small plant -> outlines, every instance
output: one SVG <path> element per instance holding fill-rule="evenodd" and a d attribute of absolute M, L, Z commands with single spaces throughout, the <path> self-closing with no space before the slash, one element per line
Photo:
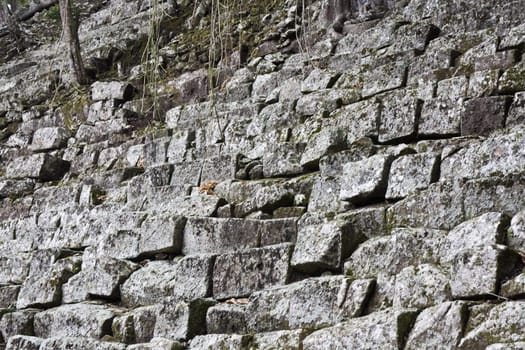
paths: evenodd
<path fill-rule="evenodd" d="M 215 193 L 214 191 L 215 187 L 220 183 L 217 181 L 210 181 L 201 185 L 199 189 L 199 193 L 204 193 L 208 195 L 214 195 Z"/>

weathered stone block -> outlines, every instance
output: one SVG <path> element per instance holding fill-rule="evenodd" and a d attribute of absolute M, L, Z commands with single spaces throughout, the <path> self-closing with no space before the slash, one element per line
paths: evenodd
<path fill-rule="evenodd" d="M 197 335 L 204 334 L 206 330 L 206 315 L 208 308 L 214 305 L 215 301 L 208 299 L 198 299 L 189 303 L 181 302 L 169 298 L 164 301 L 158 310 L 157 319 L 154 330 L 154 336 L 179 341 L 188 340 Z"/>
<path fill-rule="evenodd" d="M 208 309 L 206 320 L 207 332 L 214 334 L 247 334 L 246 321 L 247 316 L 246 311 L 246 305 L 242 304 L 219 304 Z"/>
<path fill-rule="evenodd" d="M 345 164 L 343 170 L 343 175 L 341 181 L 340 199 L 344 200 L 348 200 L 354 203 L 364 203 L 383 198 L 387 187 L 388 175 L 393 158 L 390 156 L 376 155 L 363 160 Z"/>
<path fill-rule="evenodd" d="M 449 282 L 449 277 L 446 269 L 442 269 L 435 265 L 427 264 L 423 264 L 416 266 L 410 266 L 403 269 L 400 273 L 396 275 L 395 282 L 393 302 L 395 307 L 423 309 L 452 299 Z"/>
<path fill-rule="evenodd" d="M 333 112 L 331 118 L 327 120 L 327 125 L 344 130 L 347 134 L 347 144 L 350 144 L 363 137 L 370 137 L 377 138 L 378 134 L 380 111 L 380 104 L 375 101 L 375 99 L 370 99 L 368 100 L 354 103 L 344 106 Z"/>
<path fill-rule="evenodd" d="M 428 153 L 408 155 L 395 159 L 391 166 L 388 181 L 388 185 L 385 197 L 388 199 L 402 198 L 415 191 L 427 188 L 433 182 L 437 181 L 439 172 L 439 155 Z"/>
<path fill-rule="evenodd" d="M 158 311 L 160 304 L 136 308 L 124 315 L 115 317 L 112 323 L 112 332 L 115 339 L 120 342 L 125 343 L 145 343 L 151 341 L 154 335 L 154 328 Z"/>
<path fill-rule="evenodd" d="M 77 337 L 100 338 L 105 335 L 116 312 L 107 306 L 91 304 L 72 304 L 70 305 L 64 305 L 37 313 L 34 317 L 34 327 L 35 335 L 42 338 L 61 337 Z"/>
<path fill-rule="evenodd" d="M 512 219 L 511 222 L 511 226 L 507 236 L 507 243 L 510 248 L 523 252 L 525 252 L 525 210 L 518 212 Z"/>
<path fill-rule="evenodd" d="M 41 344 L 40 350 L 125 350 L 127 345 L 113 342 L 99 341 L 94 339 L 73 337 L 61 337 L 57 338 L 53 338 L 44 340 Z"/>
<path fill-rule="evenodd" d="M 220 334 L 210 334 L 206 335 L 197 336 L 190 341 L 188 349 L 191 350 L 198 350 L 202 349 L 213 350 L 220 350 L 224 349 L 235 350 L 240 350 L 247 349 L 250 343 L 250 336 L 246 335 L 240 335 L 232 334 L 234 335 Z"/>
<path fill-rule="evenodd" d="M 225 299 L 233 297 L 242 297 L 258 290 L 284 284 L 288 281 L 289 275 L 289 263 L 293 247 L 291 244 L 281 244 L 262 248 L 252 249 L 240 252 L 221 255 L 217 257 L 214 265 L 213 276 L 213 296 L 217 299 Z"/>
<path fill-rule="evenodd" d="M 75 273 L 79 271 L 81 260 L 81 256 L 73 256 L 60 259 L 61 250 L 41 250 L 33 253 L 29 275 L 23 284 L 18 295 L 17 306 L 18 309 L 34 306 L 54 306 L 60 304 L 61 300 L 61 293 L 62 285 Z"/>
<path fill-rule="evenodd" d="M 104 255 L 97 256 L 95 249 L 91 248 L 87 248 L 84 253 L 82 261 L 81 271 L 70 279 L 62 287 L 62 302 L 69 303 L 85 301 L 92 297 L 113 298 L 117 297 L 120 292 L 119 287 L 129 275 L 139 268 L 139 265 L 126 261 L 104 256 Z"/>
<path fill-rule="evenodd" d="M 346 148 L 346 134 L 342 129 L 326 127 L 312 137 L 311 141 L 307 145 L 301 157 L 300 164 L 306 168 L 316 168 L 321 157 L 341 150 Z"/>
<path fill-rule="evenodd" d="M 305 93 L 316 92 L 314 91 L 325 89 L 333 87 L 332 86 L 339 77 L 339 74 L 332 72 L 315 68 L 301 84 L 301 92 Z"/>
<path fill-rule="evenodd" d="M 359 278 L 367 278 L 376 276 L 382 272 L 387 273 L 392 275 L 400 273 L 402 269 L 411 266 L 415 266 L 423 264 L 438 264 L 445 241 L 445 232 L 436 230 L 399 228 L 393 230 L 390 236 L 384 236 L 370 239 L 361 244 L 345 263 L 344 268 L 347 274 Z M 367 261 L 367 264 L 363 264 L 362 261 Z"/>
<path fill-rule="evenodd" d="M 170 288 L 170 283 L 177 275 L 175 264 L 167 261 L 152 261 L 142 268 L 133 273 L 124 283 L 121 287 L 121 298 L 124 305 L 132 307 L 136 306 L 153 304 L 159 302 L 165 297 L 169 296 L 172 292 L 172 288 Z"/>
<path fill-rule="evenodd" d="M 490 97 L 473 99 L 465 102 L 463 114 L 461 118 L 461 135 L 481 135 L 486 134 L 496 129 L 504 128 L 507 108 L 510 102 L 509 97 L 503 96 L 499 96 L 495 97 Z"/>
<path fill-rule="evenodd" d="M 91 85 L 91 96 L 94 101 L 115 99 L 116 100 L 126 101 L 132 98 L 134 90 L 132 85 L 128 83 L 115 81 L 109 82 L 103 82 L 97 81 Z"/>
<path fill-rule="evenodd" d="M 280 143 L 270 145 L 268 151 L 263 154 L 263 167 L 264 177 L 270 178 L 271 177 L 277 177 L 301 174 L 303 171 L 301 164 L 301 157 L 305 148 L 304 144 Z"/>
<path fill-rule="evenodd" d="M 6 170 L 6 177 L 14 179 L 33 178 L 45 181 L 59 180 L 69 168 L 69 163 L 55 156 L 46 153 L 42 153 L 29 156 L 17 158 L 8 164 Z"/>
<path fill-rule="evenodd" d="M 161 338 L 156 338 L 151 341 L 152 342 L 130 345 L 125 349 L 129 350 L 182 350 L 187 348 L 183 344 L 179 342 Z"/>
<path fill-rule="evenodd" d="M 0 330 L 2 337 L 6 340 L 13 336 L 18 335 L 26 335 L 30 336 L 34 334 L 33 325 L 33 320 L 34 316 L 39 310 L 33 309 L 35 310 L 27 309 L 28 310 L 23 310 L 4 314 L 1 318 L 0 323 Z"/>
<path fill-rule="evenodd" d="M 362 93 L 363 97 L 367 97 L 390 90 L 396 89 L 401 87 L 406 83 L 407 67 L 403 62 L 396 62 L 384 65 L 364 74 L 364 83 Z"/>
<path fill-rule="evenodd" d="M 445 350 L 451 350 L 456 349 L 462 337 L 462 330 L 467 318 L 467 304 L 460 301 L 444 303 L 424 310 L 419 314 L 412 329 L 409 334 L 406 346 L 406 350 L 416 350 L 431 347 L 439 348 Z"/>
<path fill-rule="evenodd" d="M 481 97 L 494 95 L 496 93 L 498 85 L 498 81 L 500 73 L 500 69 L 492 69 L 490 70 L 476 71 L 470 76 L 467 97 L 472 98 L 477 98 Z"/>
<path fill-rule="evenodd" d="M 60 148 L 65 146 L 69 135 L 66 129 L 61 127 L 48 127 L 38 129 L 34 134 L 32 140 L 31 149 L 34 151 L 45 151 Z"/>
<path fill-rule="evenodd" d="M 296 112 L 300 115 L 310 116 L 316 114 L 324 115 L 334 111 L 342 104 L 342 99 L 345 98 L 340 90 L 334 89 L 329 89 L 325 90 L 320 90 L 303 96 L 297 101 L 296 108 Z M 356 102 L 355 100 L 350 102 Z"/>
<path fill-rule="evenodd" d="M 514 99 L 511 105 L 506 122 L 506 127 L 510 128 L 519 125 L 525 124 L 525 92 L 519 92 L 514 95 Z"/>
<path fill-rule="evenodd" d="M 484 348 L 491 344 L 521 341 L 525 340 L 523 336 L 523 314 L 525 311 L 525 303 L 521 301 L 508 301 L 492 308 L 484 320 L 474 329 L 466 334 L 459 344 L 458 349 L 465 350 L 472 350 Z"/>
<path fill-rule="evenodd" d="M 238 219 L 202 218 L 189 218 L 184 231 L 183 245 L 182 250 L 183 254 L 214 253 L 218 254 L 233 251 L 257 247 L 259 243 L 258 221 Z"/>
<path fill-rule="evenodd" d="M 381 101 L 382 106 L 380 114 L 379 137 L 379 142 L 389 142 L 398 141 L 411 138 L 416 134 L 417 128 L 416 124 L 420 114 L 421 106 L 421 101 L 415 97 L 415 92 L 410 89 L 404 89 L 388 93 L 379 97 Z"/>
<path fill-rule="evenodd" d="M 310 333 L 309 330 L 294 330 L 290 331 L 279 331 L 260 333 L 254 335 L 252 342 L 252 348 L 264 350 L 279 349 L 301 349 L 303 339 Z"/>
<path fill-rule="evenodd" d="M 464 221 L 464 214 L 462 209 L 463 195 L 461 184 L 454 182 L 440 182 L 430 185 L 428 189 L 411 194 L 406 198 L 387 209 L 387 227 L 427 227 L 441 229 L 450 229 Z"/>
<path fill-rule="evenodd" d="M 316 327 L 326 327 L 351 318 L 359 316 L 363 310 L 364 304 L 372 291 L 374 284 L 374 280 L 356 280 L 352 281 L 342 276 L 334 276 L 308 279 L 282 287 L 267 290 L 254 293 L 250 298 L 247 313 L 252 316 L 248 318 L 248 331 L 257 333 L 269 331 Z"/>
<path fill-rule="evenodd" d="M 459 135 L 460 133 L 461 119 L 464 101 L 446 98 L 435 98 L 426 101 L 423 105 L 419 122 L 418 134 L 426 136 L 442 136 Z"/>
<path fill-rule="evenodd" d="M 373 349 L 396 350 L 403 346 L 405 336 L 409 333 L 411 324 L 418 314 L 413 310 L 393 309 L 386 311 L 373 313 L 366 316 L 341 323 L 335 326 L 316 331 L 304 339 L 303 344 L 304 350 L 311 350 L 324 348 L 333 349 L 352 349 L 356 350 L 365 349 Z"/>
<path fill-rule="evenodd" d="M 13 308 L 16 304 L 16 303 L 21 286 L 17 285 L 9 285 L 5 286 L 0 286 L 0 308 L 4 308 L 9 309 Z"/>
<path fill-rule="evenodd" d="M 37 337 L 20 335 L 15 335 L 7 340 L 6 350 L 39 350 L 43 339 Z"/>
<path fill-rule="evenodd" d="M 504 93 L 510 93 L 525 90 L 525 78 L 524 80 L 525 72 L 525 62 L 522 61 L 504 72 L 499 81 L 498 87 L 498 91 Z"/>
<path fill-rule="evenodd" d="M 343 262 L 364 238 L 360 233 L 352 230 L 352 226 L 347 222 L 341 219 L 326 223 L 311 225 L 300 226 L 296 246 L 293 253 L 291 264 L 295 269 L 309 273 L 319 272 L 325 270 L 339 270 Z"/>

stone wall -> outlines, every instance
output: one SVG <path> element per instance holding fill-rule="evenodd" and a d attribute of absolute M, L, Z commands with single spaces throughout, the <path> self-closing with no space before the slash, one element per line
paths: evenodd
<path fill-rule="evenodd" d="M 63 76 L 45 67 L 63 62 L 43 46 L 1 66 L 0 107 L 0 348 L 13 349 L 447 349 L 525 349 L 525 60 L 525 4 L 521 1 L 412 0 L 395 2 L 368 2 L 366 10 L 377 15 L 351 15 L 336 28 L 327 20 L 333 1 L 313 2 L 301 30 L 294 21 L 304 17 L 293 2 L 282 1 L 278 11 L 263 16 L 277 33 L 260 40 L 245 65 L 233 68 L 210 102 L 203 69 L 164 78 L 174 92 L 160 97 L 168 109 L 160 123 L 146 124 L 138 106 L 144 101 L 132 76 L 95 81 L 87 95 L 72 102 L 56 97 L 53 83 Z M 84 23 L 83 48 L 92 57 L 105 57 L 123 42 L 130 47 L 146 30 L 149 7 L 140 1 L 110 1 Z M 318 38 L 305 49 L 289 29 Z M 173 59 L 170 42 L 162 50 L 165 60 Z M 164 6 L 190 6 L 181 0 Z"/>

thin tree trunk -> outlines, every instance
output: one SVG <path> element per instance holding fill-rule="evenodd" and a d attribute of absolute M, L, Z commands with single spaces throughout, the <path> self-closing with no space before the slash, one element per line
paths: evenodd
<path fill-rule="evenodd" d="M 73 75 L 77 83 L 81 85 L 87 83 L 87 75 L 82 61 L 80 44 L 78 34 L 78 20 L 72 16 L 72 11 L 71 0 L 59 0 L 61 18 L 62 20 L 63 36 L 65 41 L 69 47 L 70 64 L 71 66 Z"/>

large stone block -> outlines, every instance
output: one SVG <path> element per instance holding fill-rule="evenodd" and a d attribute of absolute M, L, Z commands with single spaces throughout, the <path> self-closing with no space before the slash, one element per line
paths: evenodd
<path fill-rule="evenodd" d="M 396 89 L 401 87 L 406 83 L 407 67 L 403 62 L 396 62 L 381 66 L 369 72 L 365 73 L 363 89 L 362 93 L 363 97 L 367 97 L 390 90 Z"/>
<path fill-rule="evenodd" d="M 59 180 L 69 169 L 69 163 L 55 156 L 46 153 L 42 153 L 29 156 L 17 158 L 8 164 L 6 170 L 6 177 L 14 179 L 33 178 L 45 181 Z"/>
<path fill-rule="evenodd" d="M 245 304 L 219 304 L 208 309 L 206 320 L 207 332 L 214 334 L 247 334 L 246 319 L 249 315 L 246 313 L 247 305 Z"/>
<path fill-rule="evenodd" d="M 132 343 L 146 343 L 153 339 L 155 324 L 160 304 L 156 304 L 148 306 L 136 308 L 120 316 L 114 317 L 112 324 L 112 332 L 115 339 L 120 342 L 129 344 Z"/>
<path fill-rule="evenodd" d="M 304 330 L 300 330 L 267 332 L 263 333 L 258 333 L 253 336 L 252 345 L 252 349 L 270 350 L 275 349 L 301 349 L 303 339 L 311 332 L 308 330 Z"/>
<path fill-rule="evenodd" d="M 42 342 L 39 350 L 125 350 L 127 345 L 113 342 L 99 341 L 94 339 L 73 337 L 61 337 L 57 338 L 46 339 Z"/>
<path fill-rule="evenodd" d="M 379 131 L 379 142 L 393 142 L 411 138 L 415 136 L 417 129 L 417 121 L 419 117 L 421 108 L 421 100 L 417 99 L 414 91 L 410 89 L 405 89 L 387 93 L 379 97 L 381 104 Z"/>
<path fill-rule="evenodd" d="M 405 336 L 409 333 L 411 324 L 418 314 L 415 310 L 392 309 L 387 311 L 373 313 L 366 316 L 362 317 L 338 324 L 338 325 L 314 332 L 303 340 L 303 350 L 330 349 L 352 349 L 356 350 L 373 349 L 397 350 L 403 347 Z"/>
<path fill-rule="evenodd" d="M 469 100 L 465 102 L 464 109 L 461 119 L 461 135 L 483 135 L 489 133 L 494 130 L 504 127 L 507 110 L 510 103 L 510 98 L 506 96 L 495 96 Z"/>
<path fill-rule="evenodd" d="M 133 86 L 128 83 L 116 81 L 108 82 L 102 82 L 98 81 L 93 83 L 91 87 L 91 94 L 92 100 L 96 101 L 103 100 L 111 100 L 113 99 L 118 100 L 125 101 L 129 100 L 132 96 L 134 91 Z"/>
<path fill-rule="evenodd" d="M 68 137 L 68 133 L 66 129 L 61 127 L 49 127 L 38 129 L 34 134 L 32 140 L 31 149 L 34 151 L 45 151 L 60 148 L 66 145 Z"/>
<path fill-rule="evenodd" d="M 116 313 L 114 310 L 106 306 L 93 304 L 72 304 L 70 305 L 64 305 L 37 313 L 34 318 L 34 327 L 35 335 L 42 338 L 63 337 L 76 337 L 101 338 L 106 334 Z"/>
<path fill-rule="evenodd" d="M 15 335 L 7 340 L 6 350 L 39 350 L 43 339 L 33 336 Z"/>
<path fill-rule="evenodd" d="M 62 286 L 71 276 L 79 271 L 81 262 L 81 257 L 77 255 L 69 257 L 61 258 L 61 250 L 42 250 L 34 252 L 32 256 L 30 271 L 28 277 L 23 284 L 18 295 L 17 306 L 19 309 L 33 306 L 40 307 L 44 306 L 47 307 L 59 305 L 61 301 Z"/>
<path fill-rule="evenodd" d="M 289 261 L 292 253 L 293 245 L 289 244 L 281 244 L 267 247 L 247 250 L 239 252 L 220 255 L 216 258 L 213 273 L 213 296 L 217 299 L 225 299 L 235 297 L 242 297 L 250 294 L 255 291 L 287 283 L 290 273 Z"/>
<path fill-rule="evenodd" d="M 327 270 L 340 270 L 344 261 L 365 237 L 359 232 L 354 231 L 352 225 L 344 220 L 340 219 L 331 222 L 312 225 L 301 225 L 298 233 L 298 237 L 291 261 L 292 265 L 295 269 L 309 273 L 315 273 Z"/>
<path fill-rule="evenodd" d="M 361 244 L 345 263 L 344 267 L 347 274 L 359 278 L 363 278 L 374 277 L 381 273 L 396 274 L 400 273 L 402 269 L 411 266 L 415 266 L 423 264 L 438 264 L 440 260 L 441 254 L 445 241 L 445 232 L 436 230 L 399 228 L 393 230 L 390 236 L 384 236 L 370 239 Z M 363 261 L 369 262 L 363 265 Z"/>
<path fill-rule="evenodd" d="M 444 303 L 424 310 L 419 314 L 409 335 L 405 349 L 410 350 L 417 350 L 425 348 L 433 347 L 445 350 L 452 350 L 456 349 L 462 336 L 463 327 L 466 322 L 467 316 L 467 304 L 461 301 Z"/>
<path fill-rule="evenodd" d="M 250 342 L 250 335 L 240 335 L 234 334 L 230 335 L 226 334 L 208 334 L 206 335 L 197 336 L 190 341 L 188 349 L 191 350 L 199 350 L 203 349 L 212 350 L 220 350 L 224 349 L 233 350 L 239 350 L 248 349 Z"/>
<path fill-rule="evenodd" d="M 499 92 L 508 93 L 516 92 L 525 90 L 525 78 L 524 80 L 525 72 L 525 62 L 522 61 L 504 72 L 499 81 L 498 88 Z"/>
<path fill-rule="evenodd" d="M 275 177 L 290 176 L 300 174 L 304 171 L 301 164 L 301 157 L 305 148 L 305 144 L 297 144 L 286 142 L 284 143 L 278 143 L 270 145 L 268 150 L 263 154 L 263 169 L 264 177 L 270 178 Z"/>
<path fill-rule="evenodd" d="M 123 260 L 116 259 L 102 255 L 97 257 L 96 251 L 92 248 L 87 248 L 84 253 L 82 261 L 81 271 L 69 279 L 62 287 L 62 302 L 67 303 L 79 302 L 89 300 L 90 297 L 99 297 L 111 299 L 117 297 L 120 292 L 119 287 L 129 275 L 139 268 L 139 265 Z"/>
<path fill-rule="evenodd" d="M 168 339 L 178 341 L 188 340 L 197 335 L 204 334 L 206 330 L 206 315 L 208 308 L 216 303 L 210 299 L 198 299 L 189 303 L 183 302 L 179 302 L 173 299 L 167 298 L 158 310 L 157 318 L 154 330 L 154 336 Z"/>
<path fill-rule="evenodd" d="M 492 344 L 512 342 L 525 341 L 525 337 L 523 333 L 524 323 L 523 315 L 525 311 L 525 303 L 521 301 L 508 301 L 492 308 L 480 324 L 466 334 L 459 344 L 458 349 L 465 350 L 472 350 L 484 348 Z"/>
<path fill-rule="evenodd" d="M 17 285 L 8 285 L 4 286 L 0 286 L 0 308 L 4 308 L 9 309 L 13 308 L 16 304 L 16 303 L 21 286 Z"/>
<path fill-rule="evenodd" d="M 388 176 L 391 164 L 394 159 L 390 156 L 376 155 L 360 161 L 351 162 L 344 165 L 341 183 L 340 199 L 347 200 L 357 204 L 364 203 L 384 198 L 387 187 Z"/>
<path fill-rule="evenodd" d="M 403 156 L 397 159 L 392 163 L 388 180 L 388 186 L 385 197 L 388 199 L 402 198 L 415 191 L 425 189 L 433 182 L 438 181 L 439 167 L 439 155 L 428 153 L 409 155 Z"/>
<path fill-rule="evenodd" d="M 358 280 L 352 281 L 342 276 L 334 276 L 308 279 L 285 286 L 257 292 L 251 296 L 247 311 L 248 315 L 248 331 L 257 333 L 269 331 L 331 326 L 339 322 L 361 315 L 366 301 L 372 291 L 374 284 L 374 280 Z"/>
<path fill-rule="evenodd" d="M 33 323 L 34 315 L 40 310 L 34 309 L 26 309 L 28 310 L 23 310 L 4 314 L 0 320 L 0 332 L 4 340 L 6 340 L 13 336 L 18 335 L 26 335 L 31 336 L 34 332 L 33 327 Z"/>
<path fill-rule="evenodd" d="M 508 115 L 506 122 L 506 127 L 510 128 L 519 125 L 525 124 L 525 92 L 519 92 L 514 95 L 514 99 L 510 107 Z"/>
<path fill-rule="evenodd" d="M 430 99 L 424 102 L 422 109 L 418 127 L 418 134 L 425 136 L 451 136 L 460 134 L 460 130 L 463 105 L 463 101 L 461 100 L 440 97 Z"/>
<path fill-rule="evenodd" d="M 521 252 L 525 252 L 525 210 L 518 212 L 512 219 L 510 229 L 507 236 L 507 243 L 510 248 L 517 250 Z"/>

